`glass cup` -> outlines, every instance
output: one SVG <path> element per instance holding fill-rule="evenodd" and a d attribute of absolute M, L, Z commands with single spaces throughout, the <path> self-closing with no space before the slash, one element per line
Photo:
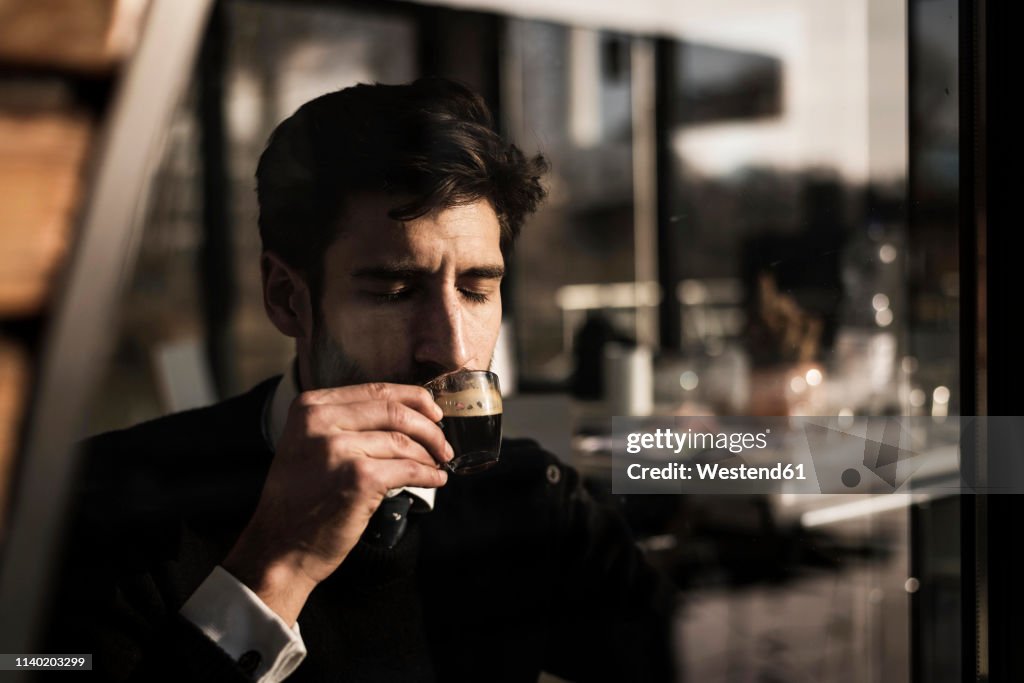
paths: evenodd
<path fill-rule="evenodd" d="M 444 466 L 450 472 L 457 474 L 467 474 L 485 470 L 497 464 L 499 458 L 502 430 L 502 399 L 497 375 L 488 371 L 478 370 L 461 370 L 440 376 L 424 385 L 432 394 L 436 403 L 442 408 L 444 416 L 439 424 L 454 452 L 454 458 Z"/>

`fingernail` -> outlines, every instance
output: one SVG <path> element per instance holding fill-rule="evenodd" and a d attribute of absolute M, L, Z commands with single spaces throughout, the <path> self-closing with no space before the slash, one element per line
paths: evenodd
<path fill-rule="evenodd" d="M 448 462 L 454 458 L 454 451 L 450 443 L 446 441 L 445 445 L 445 449 Z"/>

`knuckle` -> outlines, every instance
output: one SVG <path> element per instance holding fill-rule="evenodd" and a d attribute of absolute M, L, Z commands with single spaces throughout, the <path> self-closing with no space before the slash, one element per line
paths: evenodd
<path fill-rule="evenodd" d="M 386 405 L 387 417 L 390 423 L 395 426 L 398 427 L 404 426 L 407 422 L 407 417 L 405 409 L 403 405 L 395 401 L 388 401 Z"/>
<path fill-rule="evenodd" d="M 333 454 L 340 456 L 344 456 L 352 450 L 352 445 L 351 440 L 347 434 L 328 434 L 319 438 L 327 445 L 327 449 Z"/>
<path fill-rule="evenodd" d="M 412 439 L 405 434 L 399 432 L 393 431 L 389 433 L 389 437 L 392 443 L 392 446 L 400 452 L 408 451 L 413 445 Z"/>
<path fill-rule="evenodd" d="M 410 460 L 405 462 L 405 468 L 407 472 L 407 477 L 414 480 L 420 478 L 427 468 L 423 465 L 414 461 Z"/>
<path fill-rule="evenodd" d="M 340 462 L 345 451 L 345 443 L 334 436 L 317 434 L 310 437 L 311 450 L 316 456 L 324 461 L 330 467 L 336 467 L 338 462 Z"/>
<path fill-rule="evenodd" d="M 372 400 L 386 400 L 390 395 L 390 390 L 387 384 L 382 382 L 375 382 L 367 384 L 367 391 Z"/>
<path fill-rule="evenodd" d="M 357 459 L 349 462 L 348 469 L 349 475 L 354 486 L 359 489 L 366 489 L 373 488 L 376 484 L 377 477 L 373 467 L 369 460 L 365 459 Z"/>
<path fill-rule="evenodd" d="M 316 403 L 314 392 L 307 391 L 298 394 L 294 400 L 292 406 L 305 407 L 311 407 L 317 404 Z"/>
<path fill-rule="evenodd" d="M 317 406 L 303 406 L 298 409 L 297 415 L 298 423 L 306 433 L 312 433 L 320 423 L 319 417 L 320 412 Z"/>

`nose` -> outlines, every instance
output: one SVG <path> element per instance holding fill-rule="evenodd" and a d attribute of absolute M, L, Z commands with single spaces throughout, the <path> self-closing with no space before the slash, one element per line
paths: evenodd
<path fill-rule="evenodd" d="M 426 300 L 424 305 L 418 312 L 414 358 L 417 364 L 422 367 L 434 367 L 443 372 L 454 370 L 468 366 L 474 359 L 470 357 L 467 330 L 465 326 L 462 305 L 454 288 L 444 288 L 448 291 L 438 292 Z"/>

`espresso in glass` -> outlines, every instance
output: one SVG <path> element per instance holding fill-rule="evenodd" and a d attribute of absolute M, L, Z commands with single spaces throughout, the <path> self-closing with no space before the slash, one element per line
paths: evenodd
<path fill-rule="evenodd" d="M 459 475 L 482 471 L 496 465 L 499 459 L 502 430 L 502 400 L 497 376 L 488 371 L 462 370 L 439 377 L 425 385 L 432 392 L 434 399 L 442 409 L 444 415 L 440 425 L 454 452 L 454 457 L 445 467 L 450 471 Z"/>

